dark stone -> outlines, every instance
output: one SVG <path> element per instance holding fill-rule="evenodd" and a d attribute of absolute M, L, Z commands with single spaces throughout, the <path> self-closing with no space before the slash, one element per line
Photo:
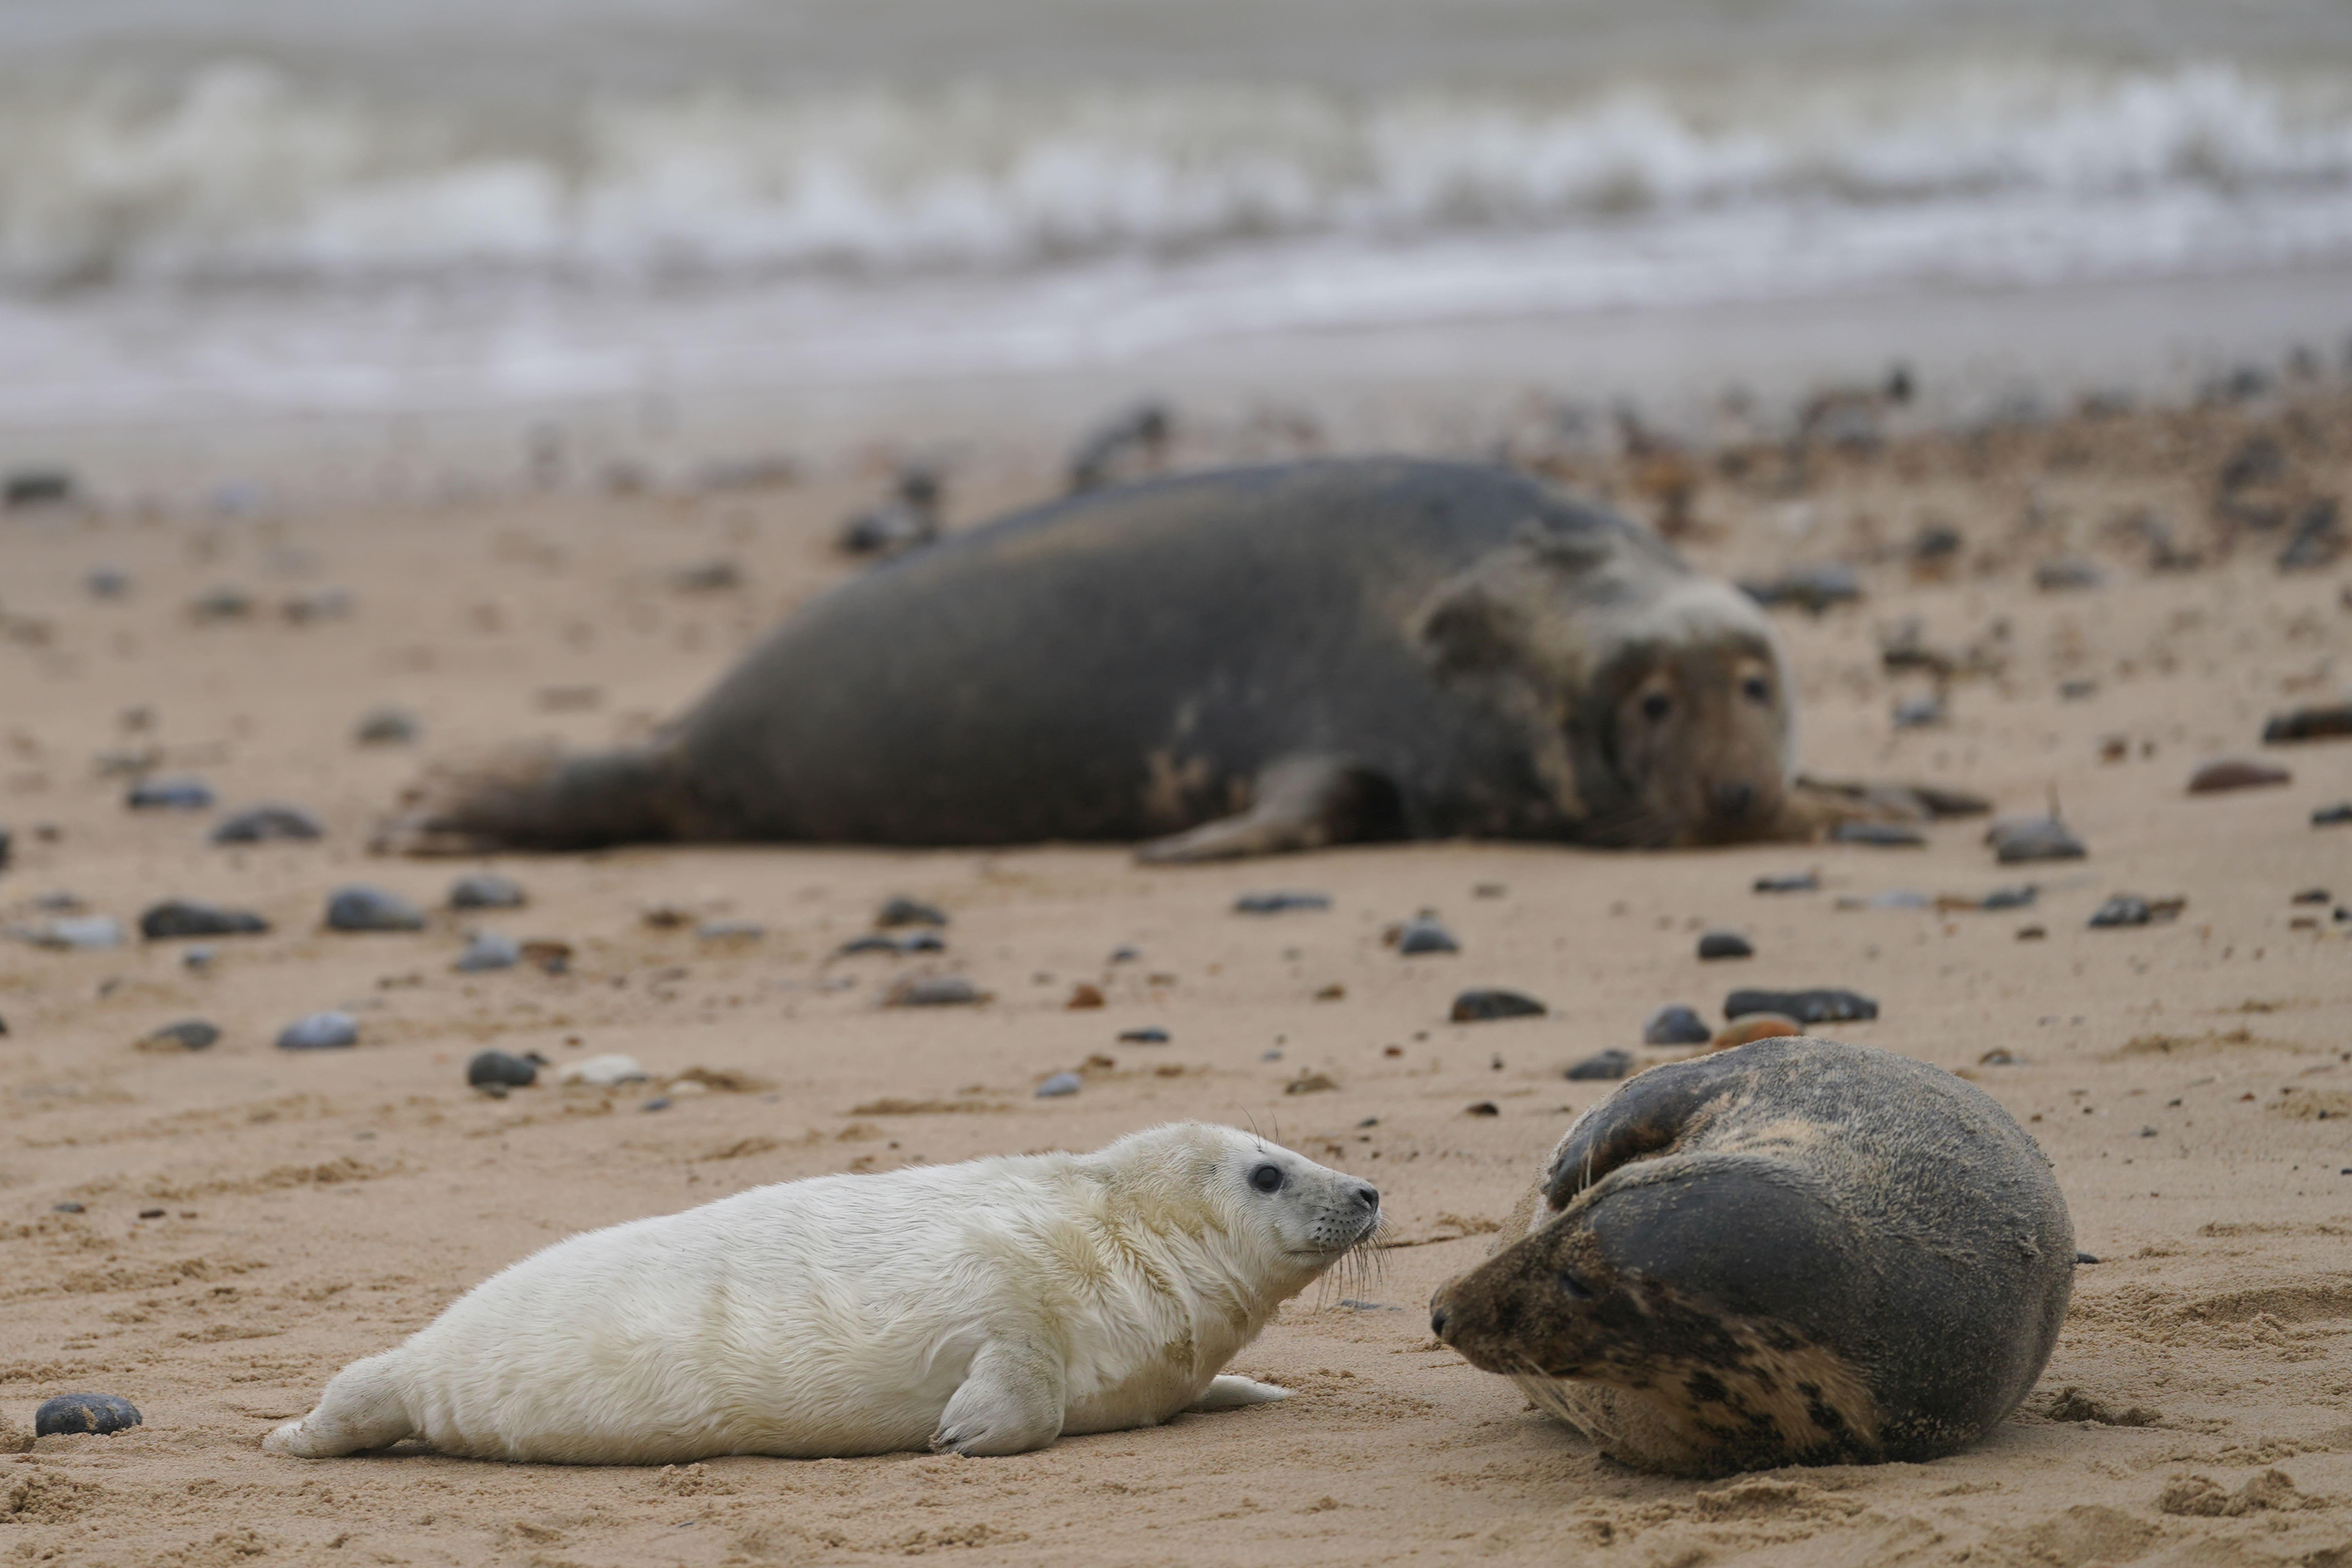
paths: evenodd
<path fill-rule="evenodd" d="M 1834 605 L 1858 601 L 1864 595 L 1860 581 L 1853 568 L 1838 562 L 1822 564 L 1792 567 L 1769 581 L 1744 581 L 1738 585 L 1754 601 L 1768 607 L 1794 606 L 1817 616 Z"/>
<path fill-rule="evenodd" d="M 495 1084 L 504 1087 L 525 1087 L 536 1082 L 538 1066 L 527 1058 L 495 1049 L 486 1049 L 477 1053 L 468 1060 L 466 1081 L 474 1088 Z"/>
<path fill-rule="evenodd" d="M 421 727 L 416 716 L 404 709 L 389 705 L 373 708 L 361 717 L 354 729 L 354 740 L 362 745 L 391 745 L 411 743 L 418 738 Z"/>
<path fill-rule="evenodd" d="M 13 847 L 13 837 L 9 830 L 0 826 L 0 870 L 5 870 L 11 863 Z"/>
<path fill-rule="evenodd" d="M 1144 1026 L 1121 1031 L 1117 1037 L 1119 1042 L 1136 1044 L 1157 1045 L 1169 1043 L 1171 1037 L 1165 1029 L 1155 1026 Z"/>
<path fill-rule="evenodd" d="M 672 1101 L 667 1095 L 658 1095 L 640 1104 L 640 1110 L 646 1112 L 657 1112 L 670 1108 Z"/>
<path fill-rule="evenodd" d="M 1500 1114 L 1499 1107 L 1490 1100 L 1473 1103 L 1465 1108 L 1465 1113 L 1475 1117 L 1495 1117 Z"/>
<path fill-rule="evenodd" d="M 2352 800 L 2317 808 L 2311 813 L 2311 824 L 2314 827 L 2352 824 Z"/>
<path fill-rule="evenodd" d="M 1063 1097 L 1078 1093 L 1083 1082 L 1076 1072 L 1065 1070 L 1051 1074 L 1038 1085 L 1034 1092 L 1036 1098 Z"/>
<path fill-rule="evenodd" d="M 146 1037 L 146 1043 L 165 1047 L 175 1046 L 187 1050 L 201 1050 L 209 1047 L 219 1039 L 222 1031 L 208 1020 L 193 1018 L 162 1026 Z"/>
<path fill-rule="evenodd" d="M 2277 568 L 2284 572 L 2320 570 L 2333 565 L 2345 551 L 2346 540 L 2340 521 L 2338 502 L 2332 497 L 2316 497 L 2305 503 L 2295 519 L 2291 537 L 2276 560 Z"/>
<path fill-rule="evenodd" d="M 1396 947 L 1401 955 L 1459 952 L 1459 943 L 1441 921 L 1430 915 L 1417 915 L 1403 922 L 1397 930 Z"/>
<path fill-rule="evenodd" d="M 216 845 L 250 844 L 277 841 L 315 841 L 324 837 L 325 828 L 317 817 L 300 806 L 281 803 L 267 803 L 236 812 L 219 823 L 211 833 L 211 841 Z"/>
<path fill-rule="evenodd" d="M 130 1401 L 116 1395 L 94 1393 L 72 1393 L 55 1396 L 42 1403 L 35 1415 L 36 1437 L 59 1434 L 110 1434 L 143 1424 L 142 1415 Z"/>
<path fill-rule="evenodd" d="M 463 877 L 453 884 L 448 896 L 448 906 L 454 910 L 509 909 L 523 907 L 527 902 L 527 895 L 520 885 L 509 878 L 493 874 L 478 873 Z"/>
<path fill-rule="evenodd" d="M 840 549 L 850 554 L 887 554 L 935 542 L 940 532 L 940 521 L 935 510 L 910 503 L 902 498 L 893 498 L 851 516 L 842 526 L 837 542 Z"/>
<path fill-rule="evenodd" d="M 836 952 L 844 956 L 869 952 L 885 952 L 894 954 L 944 952 L 946 945 L 942 938 L 933 931 L 922 930 L 896 934 L 886 932 L 868 933 L 843 943 Z"/>
<path fill-rule="evenodd" d="M 251 616 L 256 605 L 251 595 L 242 588 L 228 584 L 208 590 L 190 602 L 190 614 L 199 622 L 242 620 Z"/>
<path fill-rule="evenodd" d="M 1697 946 L 1697 957 L 1702 960 L 1741 959 L 1754 956 L 1754 947 L 1744 936 L 1729 931 L 1710 931 L 1701 935 Z"/>
<path fill-rule="evenodd" d="M 1829 837 L 1832 842 L 1883 847 L 1922 847 L 1928 842 L 1921 829 L 1904 824 L 1849 818 L 1841 820 L 1832 826 Z"/>
<path fill-rule="evenodd" d="M 205 810 L 215 805 L 215 795 L 203 781 L 191 777 L 144 780 L 133 785 L 126 795 L 126 805 L 133 810 Z"/>
<path fill-rule="evenodd" d="M 2300 905 L 2326 905 L 2332 900 L 2328 889 L 2315 888 L 2300 890 L 2291 897 L 2291 903 Z"/>
<path fill-rule="evenodd" d="M 2088 923 L 2091 928 L 2112 928 L 2146 926 L 2154 919 L 2153 908 L 2149 901 L 2139 896 L 2126 893 L 2109 896 L 2090 918 Z"/>
<path fill-rule="evenodd" d="M 969 980 L 960 976 L 931 976 L 908 979 L 892 987 L 885 1000 L 885 1005 L 894 1006 L 933 1006 L 975 1005 L 987 1000 L 987 994 L 979 989 Z"/>
<path fill-rule="evenodd" d="M 905 896 L 894 896 L 885 902 L 876 915 L 874 922 L 877 927 L 886 929 L 909 925 L 944 926 L 950 922 L 950 916 L 934 905 Z"/>
<path fill-rule="evenodd" d="M 1727 1020 L 1756 1013 L 1777 1013 L 1804 1024 L 1877 1019 L 1880 1006 L 1874 1000 L 1847 990 L 1826 988 L 1780 992 L 1748 988 L 1732 992 L 1723 1007 Z"/>
<path fill-rule="evenodd" d="M 2078 558 L 2063 558 L 2040 563 L 2034 570 L 2033 577 L 2036 587 L 2044 592 L 2083 591 L 2099 587 L 2104 576 L 2095 565 Z"/>
<path fill-rule="evenodd" d="M 330 930 L 352 932 L 405 931 L 422 930 L 426 922 L 422 910 L 387 890 L 368 885 L 353 883 L 333 891 L 329 900 L 324 922 Z"/>
<path fill-rule="evenodd" d="M 2101 1261 L 2098 1258 L 2085 1251 L 2077 1251 L 2074 1259 L 2077 1265 L 2096 1265 Z"/>
<path fill-rule="evenodd" d="M 1612 1080 L 1623 1079 L 1631 1068 L 1633 1059 L 1629 1052 L 1612 1047 L 1597 1053 L 1572 1065 L 1565 1070 L 1564 1077 L 1571 1080 Z"/>
<path fill-rule="evenodd" d="M 1653 1046 L 1682 1046 L 1706 1044 L 1713 1037 L 1713 1032 L 1696 1010 L 1685 1005 L 1664 1005 L 1652 1013 L 1644 1022 L 1642 1037 L 1643 1044 Z"/>
<path fill-rule="evenodd" d="M 2266 764 L 2237 760 L 2226 760 L 2201 766 L 2192 776 L 2188 786 L 2189 793 L 2193 795 L 2231 792 L 2250 788 L 2281 786 L 2292 783 L 2292 775 L 2287 770 Z"/>
<path fill-rule="evenodd" d="M 2226 461 L 2217 474 L 2218 488 L 2224 493 L 2282 481 L 2288 475 L 2284 452 L 2273 436 L 2258 433 L 2248 437 Z"/>
<path fill-rule="evenodd" d="M 1123 944 L 1112 950 L 1107 961 L 1114 964 L 1139 962 L 1141 956 L 1140 950 L 1133 945 Z"/>
<path fill-rule="evenodd" d="M 2032 906 L 2038 899 L 2038 889 L 2035 885 L 2026 884 L 1997 889 L 1984 896 L 1977 907 L 1984 910 L 1999 910 Z"/>
<path fill-rule="evenodd" d="M 1235 900 L 1233 909 L 1237 913 L 1262 915 L 1295 910 L 1321 910 L 1329 909 L 1331 900 L 1328 895 L 1312 892 L 1282 890 L 1244 894 Z"/>
<path fill-rule="evenodd" d="M 2088 851 L 2060 819 L 2053 817 L 2020 819 L 1994 825 L 1985 840 L 1994 847 L 1999 863 L 2009 864 L 2084 858 Z"/>
<path fill-rule="evenodd" d="M 275 1040 L 278 1048 L 291 1050 L 332 1049 L 356 1046 L 358 1038 L 356 1024 L 348 1013 L 330 1010 L 305 1016 L 286 1026 Z"/>
<path fill-rule="evenodd" d="M 1817 891 L 1822 885 L 1817 872 L 1809 870 L 1802 872 L 1764 876 L 1755 879 L 1752 887 L 1755 893 L 1769 894 Z"/>
<path fill-rule="evenodd" d="M 73 500 L 75 486 L 71 473 L 61 469 L 20 469 L 10 472 L 0 483 L 0 505 L 11 510 L 66 504 Z"/>
<path fill-rule="evenodd" d="M 2352 702 L 2305 706 L 2270 717 L 2262 734 L 2263 742 L 2272 744 L 2319 740 L 2352 738 Z"/>
<path fill-rule="evenodd" d="M 1897 729 L 1934 727 L 1946 722 L 1947 711 L 1943 699 L 1932 696 L 1909 698 L 1897 703 L 1893 713 L 1893 725 Z"/>
<path fill-rule="evenodd" d="M 142 935 L 149 940 L 258 934 L 270 931 L 269 922 L 256 913 L 189 900 L 172 900 L 152 906 L 142 913 L 139 923 Z"/>
<path fill-rule="evenodd" d="M 676 569 L 670 575 L 670 585 L 680 593 L 697 594 L 729 591 L 742 586 L 743 575 L 738 563 L 731 559 L 719 558 Z"/>
<path fill-rule="evenodd" d="M 1517 992 L 1496 988 L 1464 990 L 1454 1001 L 1450 1016 L 1453 1022 L 1486 1021 L 1517 1017 L 1544 1016 L 1549 1010 L 1543 1002 Z"/>
<path fill-rule="evenodd" d="M 502 970 L 516 966 L 522 958 L 520 946 L 513 938 L 499 932 L 480 931 L 473 934 L 453 967 L 459 972 L 475 973 Z"/>

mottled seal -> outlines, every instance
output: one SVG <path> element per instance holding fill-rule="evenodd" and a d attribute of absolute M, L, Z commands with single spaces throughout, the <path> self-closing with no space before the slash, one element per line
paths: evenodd
<path fill-rule="evenodd" d="M 1543 1407 L 1582 1429 L 1608 1456 L 1645 1468 L 1703 1475 L 1789 1464 L 1927 1460 L 1978 1441 L 2026 1394 L 2050 1354 L 2069 1300 L 2075 1253 L 2065 1204 L 2041 1151 L 1993 1099 L 1945 1070 L 1879 1050 L 1804 1037 L 1769 1039 L 1643 1073 L 1578 1119 L 1553 1154 L 1526 1235 L 1436 1294 L 1432 1330 L 1480 1368 L 1510 1375 Z"/>
<path fill-rule="evenodd" d="M 317 1408 L 264 1439 L 278 1454 L 326 1458 L 418 1438 L 445 1452 L 516 1460 L 654 1465 L 738 1453 L 815 1458 L 923 1448 L 995 1456 L 1044 1447 L 1060 1436 L 1152 1426 L 1183 1412 L 1279 1400 L 1287 1391 L 1220 1372 L 1286 1300 L 1370 1237 L 1380 1222 L 1373 1187 L 1231 1128 L 1181 1122 L 1137 1132 L 1091 1154 L 1031 1154 L 767 1185 L 688 1211 L 574 1236 L 481 1283 L 397 1349 L 349 1364 L 331 1381 Z"/>
<path fill-rule="evenodd" d="M 404 849 L 576 848 L 632 840 L 791 840 L 923 846 L 1148 838 L 1148 859 L 1207 859 L 1375 838 L 1475 837 L 1663 846 L 1754 838 L 1778 831 L 1793 749 L 1785 666 L 1764 614 L 1729 584 L 1696 574 L 1651 531 L 1500 467 L 1355 458 L 1203 474 L 1091 491 L 996 521 L 856 577 L 791 615 L 698 705 L 645 747 L 568 760 L 549 757 L 445 782 L 386 837 Z"/>

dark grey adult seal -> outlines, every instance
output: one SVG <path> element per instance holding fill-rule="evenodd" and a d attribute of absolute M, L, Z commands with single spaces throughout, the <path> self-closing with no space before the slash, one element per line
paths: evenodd
<path fill-rule="evenodd" d="M 1584 1431 L 1610 1457 L 1644 1468 L 1703 1475 L 1786 1465 L 1933 1459 L 1979 1440 L 2025 1396 L 2050 1355 L 2069 1300 L 2075 1251 L 2065 1203 L 2040 1150 L 1992 1098 L 1944 1070 L 1885 1052 L 1812 1038 L 1773 1038 L 1643 1073 L 1577 1120 L 1554 1152 L 1525 1236 L 1436 1294 L 1432 1330 L 1478 1367 L 1512 1376 L 1538 1405 Z"/>
<path fill-rule="evenodd" d="M 1765 837 L 1780 825 L 1791 743 L 1785 668 L 1765 618 L 1737 589 L 1693 572 L 1652 531 L 1498 467 L 1385 458 L 1332 460 L 1205 474 L 1088 492 L 999 520 L 856 577 L 792 615 L 689 712 L 642 749 L 538 762 L 446 783 L 391 835 L 405 848 L 582 847 L 636 840 L 788 840 L 932 846 L 1145 838 L 1148 859 L 1210 859 L 1364 839 L 1476 837 L 1664 847 Z"/>

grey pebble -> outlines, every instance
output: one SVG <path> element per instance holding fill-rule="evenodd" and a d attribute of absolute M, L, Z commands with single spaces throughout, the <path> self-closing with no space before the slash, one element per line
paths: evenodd
<path fill-rule="evenodd" d="M 399 931 L 423 930 L 426 918 L 417 907 L 390 891 L 366 884 L 351 884 L 333 891 L 328 902 L 324 924 L 331 930 L 353 932 Z"/>
<path fill-rule="evenodd" d="M 79 1214 L 85 1212 L 85 1205 L 79 1202 L 68 1200 L 52 1205 L 52 1213 Z"/>
<path fill-rule="evenodd" d="M 1076 1072 L 1064 1070 L 1054 1073 L 1042 1081 L 1034 1090 L 1035 1098 L 1048 1098 L 1068 1096 L 1079 1092 L 1083 1082 Z"/>
<path fill-rule="evenodd" d="M 1139 962 L 1142 956 L 1139 949 L 1132 945 L 1123 944 L 1113 949 L 1107 961 L 1114 964 Z"/>
<path fill-rule="evenodd" d="M 131 588 L 132 579 L 128 572 L 108 564 L 91 567 L 84 576 L 85 590 L 93 597 L 104 600 L 116 600 L 126 596 Z"/>
<path fill-rule="evenodd" d="M 757 921 L 746 919 L 717 919 L 701 922 L 696 930 L 697 939 L 708 942 L 751 942 L 765 937 L 764 926 Z"/>
<path fill-rule="evenodd" d="M 2075 1262 L 2079 1265 L 2096 1265 L 2101 1261 L 2099 1258 L 2085 1251 L 2078 1251 L 2075 1256 Z"/>
<path fill-rule="evenodd" d="M 1572 1065 L 1565 1070 L 1564 1077 L 1571 1080 L 1608 1080 L 1623 1079 L 1631 1068 L 1633 1059 L 1629 1052 L 1612 1047 L 1597 1053 Z"/>
<path fill-rule="evenodd" d="M 1545 1016 L 1549 1009 L 1544 1002 L 1524 994 L 1502 988 L 1475 988 L 1461 992 L 1453 1002 L 1449 1016 L 1453 1022 L 1488 1021 L 1511 1018 Z"/>
<path fill-rule="evenodd" d="M 1833 825 L 1828 837 L 1832 842 L 1879 847 L 1920 847 L 1928 843 L 1926 835 L 1919 828 L 1905 824 L 1844 818 Z"/>
<path fill-rule="evenodd" d="M 1412 917 L 1398 928 L 1396 946 L 1400 954 L 1452 953 L 1460 952 L 1459 943 L 1444 925 L 1433 915 L 1424 913 Z"/>
<path fill-rule="evenodd" d="M 521 886 L 511 879 L 489 873 L 478 873 L 462 877 L 453 883 L 447 897 L 448 907 L 454 910 L 510 909 L 523 907 L 527 902 L 527 895 Z"/>
<path fill-rule="evenodd" d="M 209 836 L 215 845 L 248 844 L 284 841 L 315 841 L 324 837 L 325 828 L 320 819 L 304 808 L 286 803 L 265 803 L 236 812 L 221 821 Z"/>
<path fill-rule="evenodd" d="M 1121 1043 L 1157 1045 L 1169 1043 L 1171 1037 L 1165 1029 L 1155 1026 L 1143 1026 L 1121 1031 L 1117 1037 Z"/>
<path fill-rule="evenodd" d="M 471 934 L 467 946 L 453 964 L 456 971 L 470 973 L 501 970 L 512 967 L 519 963 L 521 956 L 520 944 L 512 938 L 503 933 L 489 931 L 478 931 Z"/>
<path fill-rule="evenodd" d="M 1704 932 L 1697 942 L 1696 954 L 1702 960 L 1742 959 L 1754 956 L 1755 950 L 1748 940 L 1738 932 L 1718 930 Z"/>
<path fill-rule="evenodd" d="M 2149 925 L 2154 918 L 2153 907 L 2147 900 L 2136 894 L 2121 893 L 2108 897 L 2091 916 L 2088 923 L 2091 928 L 2114 928 Z"/>
<path fill-rule="evenodd" d="M 2053 817 L 2012 819 L 1991 826 L 1985 841 L 1994 848 L 1999 863 L 2009 864 L 2084 858 L 2087 851 L 2063 821 Z"/>
<path fill-rule="evenodd" d="M 1329 909 L 1331 901 L 1328 896 L 1321 893 L 1293 890 L 1276 890 L 1242 894 L 1232 906 L 1235 913 L 1261 915 L 1297 910 L 1321 910 Z"/>
<path fill-rule="evenodd" d="M 1946 705 L 1940 698 L 1929 696 L 1905 699 L 1895 706 L 1892 721 L 1897 730 L 1932 727 L 1943 724 L 1947 718 Z"/>
<path fill-rule="evenodd" d="M 1778 1013 L 1805 1024 L 1876 1019 L 1880 1007 L 1874 1000 L 1844 989 L 1815 988 L 1783 992 L 1745 988 L 1730 994 L 1723 1008 L 1727 1020 L 1756 1013 Z"/>
<path fill-rule="evenodd" d="M 139 923 L 142 935 L 149 940 L 263 934 L 271 930 L 268 921 L 254 912 L 190 900 L 170 900 L 148 908 L 141 916 Z"/>
<path fill-rule="evenodd" d="M 254 598 L 247 591 L 232 584 L 224 584 L 206 591 L 189 602 L 189 612 L 199 622 L 239 620 L 251 616 L 255 607 Z"/>
<path fill-rule="evenodd" d="M 1664 1005 L 1654 1011 L 1644 1022 L 1642 1034 L 1643 1044 L 1652 1046 L 1678 1046 L 1706 1044 L 1712 1038 L 1713 1031 L 1696 1010 L 1685 1005 Z"/>
<path fill-rule="evenodd" d="M 190 947 L 184 952 L 182 961 L 184 967 L 193 973 L 204 973 L 209 969 L 215 959 L 215 951 L 208 945 L 200 944 Z"/>
<path fill-rule="evenodd" d="M 355 1046 L 359 1037 L 355 1021 L 347 1012 L 328 1010 L 305 1016 L 286 1026 L 278 1036 L 276 1043 L 278 1048 L 291 1050 L 330 1049 Z"/>
<path fill-rule="evenodd" d="M 890 897 L 877 911 L 873 923 L 878 928 L 887 929 L 908 925 L 945 926 L 950 921 L 947 913 L 933 904 L 901 895 Z"/>
<path fill-rule="evenodd" d="M 63 916 L 35 926 L 21 929 L 17 934 L 37 946 L 63 950 L 93 951 L 121 947 L 124 934 L 119 922 L 109 915 Z"/>
<path fill-rule="evenodd" d="M 886 952 L 898 955 L 945 951 L 946 942 L 935 931 L 917 930 L 897 934 L 886 931 L 871 932 L 843 943 L 835 952 L 845 956 L 870 952 Z"/>
<path fill-rule="evenodd" d="M 216 1043 L 221 1035 L 220 1029 L 207 1019 L 191 1018 L 165 1025 L 154 1030 L 145 1037 L 148 1042 L 159 1045 L 174 1045 L 188 1050 L 203 1050 Z"/>
<path fill-rule="evenodd" d="M 134 784 L 126 795 L 126 806 L 135 810 L 203 810 L 211 808 L 215 803 L 214 792 L 202 780 L 192 777 L 172 777 L 144 780 Z"/>
<path fill-rule="evenodd" d="M 354 726 L 353 739 L 362 745 L 387 745 L 410 743 L 417 739 L 421 731 L 420 721 L 408 710 L 386 704 L 372 709 L 363 714 Z"/>
<path fill-rule="evenodd" d="M 1833 605 L 1857 601 L 1864 595 L 1861 582 L 1853 568 L 1840 562 L 1791 567 L 1769 581 L 1742 581 L 1738 586 L 1750 598 L 1768 608 L 1789 605 L 1818 616 Z"/>
<path fill-rule="evenodd" d="M 2067 557 L 2042 563 L 2034 568 L 2033 578 L 2036 588 L 2044 592 L 2084 591 L 2101 586 L 2104 575 L 2095 565 L 2080 558 Z"/>
<path fill-rule="evenodd" d="M 960 976 L 926 976 L 905 980 L 893 986 L 885 998 L 885 1005 L 894 1006 L 931 1006 L 973 1005 L 985 1001 L 988 997 L 969 980 Z"/>
<path fill-rule="evenodd" d="M 475 1054 L 467 1064 L 467 1081 L 470 1086 L 480 1087 L 493 1084 L 504 1087 L 525 1087 L 536 1082 L 538 1066 L 526 1058 L 494 1049 L 485 1049 Z"/>
<path fill-rule="evenodd" d="M 1775 894 L 1811 891 L 1820 889 L 1821 882 L 1817 872 L 1809 871 L 1764 876 L 1755 879 L 1751 889 L 1758 894 Z"/>
<path fill-rule="evenodd" d="M 670 1108 L 672 1101 L 667 1095 L 659 1095 L 646 1100 L 639 1108 L 642 1112 L 657 1112 Z"/>
<path fill-rule="evenodd" d="M 1994 889 L 1984 896 L 1977 907 L 1985 910 L 1997 910 L 2030 907 L 2038 900 L 2038 887 L 2031 883 L 2003 887 Z"/>
<path fill-rule="evenodd" d="M 2311 824 L 2314 827 L 2352 824 L 2352 800 L 2314 809 L 2311 815 Z"/>
<path fill-rule="evenodd" d="M 110 1434 L 142 1424 L 142 1413 L 128 1400 L 113 1394 L 82 1392 L 60 1394 L 45 1401 L 36 1412 L 35 1431 L 37 1436 L 62 1434 Z"/>

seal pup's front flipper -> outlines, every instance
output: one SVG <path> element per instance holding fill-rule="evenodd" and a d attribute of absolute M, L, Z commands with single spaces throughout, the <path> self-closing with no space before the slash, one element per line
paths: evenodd
<path fill-rule="evenodd" d="M 1252 805 L 1244 811 L 1138 847 L 1137 859 L 1154 864 L 1194 863 L 1314 849 L 1341 843 L 1404 837 L 1402 809 L 1394 786 L 1385 778 L 1346 759 L 1324 755 L 1282 757 L 1261 770 L 1255 782 Z"/>
<path fill-rule="evenodd" d="M 977 1457 L 1012 1455 L 1045 1447 L 1059 1436 L 1066 1415 L 1066 1381 L 1060 1361 L 1039 1342 L 1024 1338 L 1000 1338 L 990 1341 L 975 1356 L 964 1380 L 950 1400 L 928 1445 L 932 1450 Z"/>
<path fill-rule="evenodd" d="M 1292 1397 L 1292 1390 L 1234 1374 L 1219 1374 L 1213 1378 L 1203 1394 L 1185 1409 L 1192 1412 L 1209 1412 L 1276 1402 Z"/>

